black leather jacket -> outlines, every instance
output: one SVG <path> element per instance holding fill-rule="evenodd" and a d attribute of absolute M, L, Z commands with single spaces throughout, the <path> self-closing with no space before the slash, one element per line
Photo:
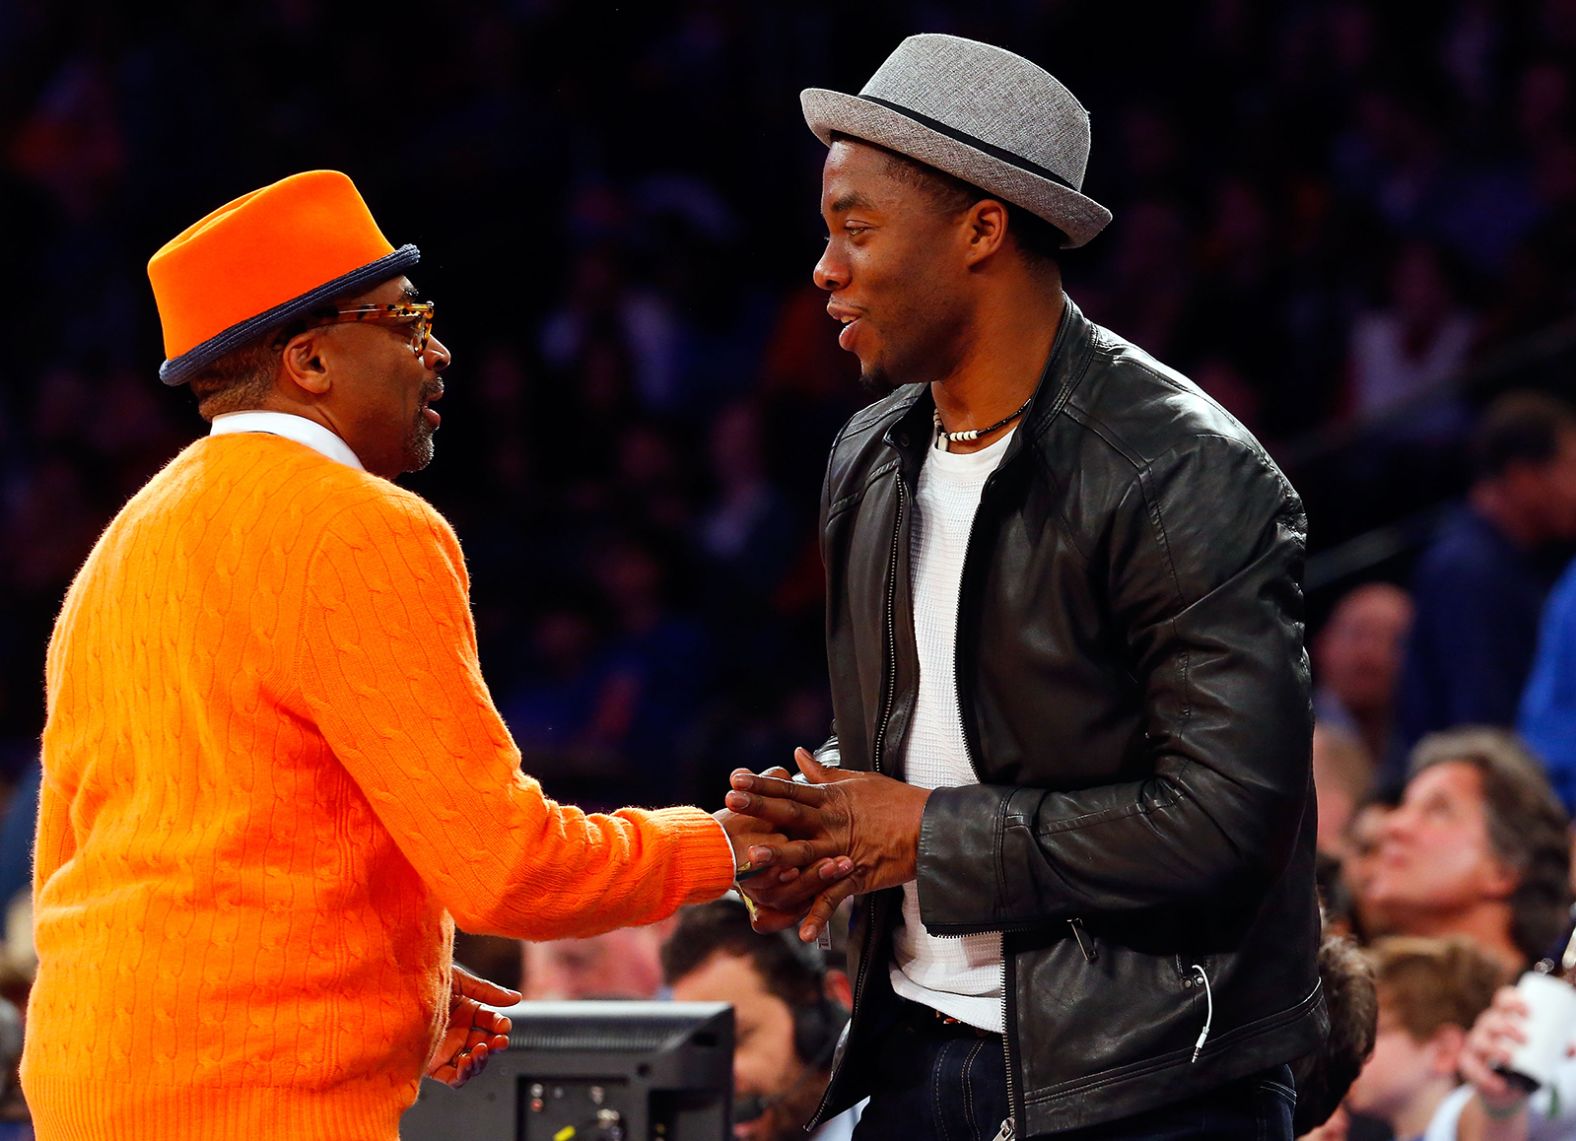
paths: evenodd
<path fill-rule="evenodd" d="M 1036 396 L 984 492 L 970 537 L 960 591 L 955 672 L 965 738 L 980 784 L 934 791 L 925 810 L 918 852 L 918 897 L 927 929 L 940 936 L 1002 930 L 1008 1091 L 1019 1136 L 1100 1123 L 1188 1097 L 1315 1049 L 1328 1026 L 1314 959 L 1320 930 L 1314 892 L 1309 677 L 1301 623 L 1305 517 L 1298 495 L 1251 435 L 1191 382 L 1082 316 L 1070 300 Z M 828 584 L 827 644 L 837 734 L 820 751 L 828 762 L 897 774 L 918 688 L 908 552 L 914 488 L 931 435 L 932 402 L 927 385 L 909 385 L 853 416 L 834 443 L 822 499 L 822 544 Z M 866 1095 L 870 1042 L 895 1005 L 887 975 L 900 892 L 862 896 L 849 946 L 856 1008 L 817 1121 Z"/>

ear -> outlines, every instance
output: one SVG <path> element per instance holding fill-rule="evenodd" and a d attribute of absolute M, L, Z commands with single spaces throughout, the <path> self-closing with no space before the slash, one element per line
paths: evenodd
<path fill-rule="evenodd" d="M 964 217 L 964 231 L 967 243 L 965 262 L 971 268 L 984 262 L 998 252 L 1006 242 L 1008 223 L 1007 211 L 1003 203 L 986 197 L 969 208 Z"/>
<path fill-rule="evenodd" d="M 320 397 L 327 394 L 330 388 L 329 370 L 325 352 L 327 339 L 323 329 L 311 329 L 292 337 L 284 347 L 281 360 L 281 380 L 289 387 L 300 389 L 302 393 Z"/>
<path fill-rule="evenodd" d="M 1466 1040 L 1466 1031 L 1460 1026 L 1448 1023 L 1439 1027 L 1429 1041 L 1430 1054 L 1429 1065 L 1434 1074 L 1454 1079 L 1457 1072 L 1459 1059 Z"/>

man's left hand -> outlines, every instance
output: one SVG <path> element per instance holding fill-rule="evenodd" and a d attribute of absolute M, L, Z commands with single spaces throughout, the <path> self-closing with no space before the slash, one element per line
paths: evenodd
<path fill-rule="evenodd" d="M 507 1006 L 523 1001 L 521 993 L 498 985 L 474 975 L 454 963 L 452 970 L 450 1009 L 447 1029 L 427 1069 L 427 1075 L 454 1088 L 460 1087 L 484 1069 L 489 1053 L 506 1049 L 512 1020 L 482 1005 Z"/>
<path fill-rule="evenodd" d="M 808 784 L 736 770 L 730 777 L 731 791 L 724 802 L 731 811 L 761 820 L 791 838 L 783 845 L 756 845 L 751 854 L 757 868 L 783 862 L 800 868 L 844 855 L 852 862 L 852 872 L 817 893 L 799 927 L 800 940 L 812 942 L 825 927 L 838 905 L 851 895 L 900 885 L 915 878 L 920 827 L 929 791 L 874 773 L 845 771 L 821 766 L 806 749 L 795 751 L 795 759 Z"/>

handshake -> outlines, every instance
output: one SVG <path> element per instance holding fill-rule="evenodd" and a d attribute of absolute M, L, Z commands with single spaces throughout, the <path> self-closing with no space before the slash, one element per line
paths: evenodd
<path fill-rule="evenodd" d="M 787 770 L 779 767 L 757 774 L 741 769 L 732 772 L 724 809 L 715 814 L 733 843 L 739 890 L 745 898 L 756 931 L 779 931 L 798 923 L 799 939 L 812 942 L 825 929 L 838 905 L 851 895 L 897 886 L 915 878 L 920 825 L 930 792 L 876 773 L 846 771 L 821 765 L 806 749 L 798 748 L 794 756 L 805 782 L 790 779 Z"/>

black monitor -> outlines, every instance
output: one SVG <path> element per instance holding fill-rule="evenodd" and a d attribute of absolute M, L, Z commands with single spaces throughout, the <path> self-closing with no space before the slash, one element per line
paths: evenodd
<path fill-rule="evenodd" d="M 401 1126 L 402 1141 L 727 1141 L 731 1136 L 734 1034 L 733 1010 L 729 1004 L 619 1001 L 526 1002 L 502 1011 L 512 1019 L 509 1050 L 489 1058 L 485 1072 L 458 1090 L 424 1079 L 416 1102 L 404 1115 Z"/>

